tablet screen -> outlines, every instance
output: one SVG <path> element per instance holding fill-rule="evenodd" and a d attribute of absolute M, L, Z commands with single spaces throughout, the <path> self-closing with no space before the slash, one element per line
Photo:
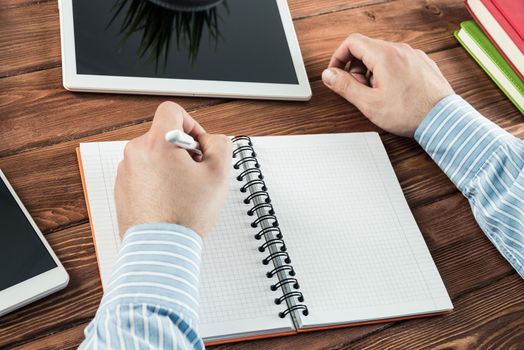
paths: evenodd
<path fill-rule="evenodd" d="M 0 177 L 0 286 L 0 291 L 8 288 L 57 267 L 55 262 L 45 247 L 5 184 Z"/>
<path fill-rule="evenodd" d="M 299 84 L 276 1 L 277 0 L 73 0 L 73 15 L 77 74 L 119 76 L 266 83 Z"/>

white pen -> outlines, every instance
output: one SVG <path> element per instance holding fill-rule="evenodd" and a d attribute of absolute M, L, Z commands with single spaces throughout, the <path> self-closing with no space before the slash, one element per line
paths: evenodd
<path fill-rule="evenodd" d="M 170 131 L 166 133 L 165 137 L 166 141 L 177 146 L 195 154 L 201 156 L 203 155 L 200 149 L 200 146 L 198 142 L 194 140 L 191 136 L 180 130 L 176 129 Z"/>

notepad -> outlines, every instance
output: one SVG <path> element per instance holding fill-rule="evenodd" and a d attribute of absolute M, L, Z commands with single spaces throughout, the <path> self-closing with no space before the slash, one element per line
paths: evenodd
<path fill-rule="evenodd" d="M 397 319 L 452 311 L 451 301 L 421 233 L 411 213 L 379 136 L 375 133 L 342 134 L 233 138 L 232 179 L 226 206 L 212 232 L 205 238 L 201 271 L 201 317 L 200 332 L 206 344 L 211 344 Z M 81 143 L 78 151 L 103 286 L 107 285 L 120 248 L 113 192 L 117 166 L 123 155 L 124 142 Z"/>

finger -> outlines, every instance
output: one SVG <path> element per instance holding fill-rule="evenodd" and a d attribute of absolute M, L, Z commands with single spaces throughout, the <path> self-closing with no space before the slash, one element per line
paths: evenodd
<path fill-rule="evenodd" d="M 228 137 L 223 135 L 209 134 L 202 134 L 199 138 L 201 149 L 203 154 L 203 158 L 202 160 L 204 164 L 210 164 L 216 166 L 224 171 L 228 171 L 231 166 L 232 152 L 232 145 L 231 141 Z"/>
<path fill-rule="evenodd" d="M 203 159 L 203 155 L 201 154 L 195 154 L 197 153 L 191 155 L 194 161 L 199 162 L 201 162 Z"/>
<path fill-rule="evenodd" d="M 336 68 L 328 68 L 323 72 L 322 77 L 324 83 L 332 90 L 353 104 L 360 109 L 364 104 L 369 102 L 373 89 L 365 85 L 351 74 L 343 70 Z"/>
<path fill-rule="evenodd" d="M 195 156 L 186 150 L 171 144 L 165 140 L 165 135 L 157 136 L 150 131 L 130 141 L 129 141 L 124 149 L 124 159 L 129 162 L 133 162 L 136 158 L 142 161 L 147 161 L 153 157 L 159 156 L 162 157 L 176 157 L 177 162 L 183 163 L 187 165 L 191 159 L 198 161 L 198 156 Z"/>
<path fill-rule="evenodd" d="M 360 83 L 366 86 L 370 86 L 370 82 L 366 75 L 365 74 L 355 73 L 349 73 Z"/>
<path fill-rule="evenodd" d="M 351 73 L 356 73 L 365 75 L 366 74 L 368 70 L 366 66 L 364 65 L 362 61 L 358 60 L 355 60 L 351 61 L 347 70 Z"/>
<path fill-rule="evenodd" d="M 343 69 L 348 62 L 356 59 L 362 61 L 368 70 L 373 70 L 376 63 L 377 52 L 380 48 L 380 43 L 376 40 L 357 33 L 348 36 L 336 50 L 332 56 L 328 67 L 338 68 Z"/>
<path fill-rule="evenodd" d="M 369 72 L 363 63 L 359 60 L 355 60 L 350 63 L 350 64 L 348 68 L 348 72 L 354 76 L 359 82 L 367 86 L 370 86 L 370 83 L 367 74 Z"/>
<path fill-rule="evenodd" d="M 373 74 L 369 74 L 371 75 L 367 76 L 367 78 L 369 82 L 369 86 L 374 87 L 375 87 L 375 83 L 374 76 Z"/>
<path fill-rule="evenodd" d="M 176 129 L 180 129 L 196 138 L 205 133 L 205 131 L 200 124 L 193 119 L 180 105 L 172 102 L 163 102 L 157 108 L 150 131 L 154 137 L 159 138 L 163 140 L 166 133 L 169 131 Z"/>

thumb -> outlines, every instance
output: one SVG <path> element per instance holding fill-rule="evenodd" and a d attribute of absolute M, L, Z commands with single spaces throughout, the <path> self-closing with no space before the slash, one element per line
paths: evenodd
<path fill-rule="evenodd" d="M 201 134 L 198 140 L 200 144 L 203 155 L 202 162 L 221 169 L 224 171 L 230 171 L 232 160 L 232 144 L 230 139 L 226 135 L 208 134 Z"/>
<path fill-rule="evenodd" d="M 332 67 L 325 70 L 322 74 L 322 79 L 325 85 L 335 92 L 360 109 L 363 104 L 368 102 L 371 96 L 372 89 L 358 80 L 350 73 L 341 69 Z"/>

